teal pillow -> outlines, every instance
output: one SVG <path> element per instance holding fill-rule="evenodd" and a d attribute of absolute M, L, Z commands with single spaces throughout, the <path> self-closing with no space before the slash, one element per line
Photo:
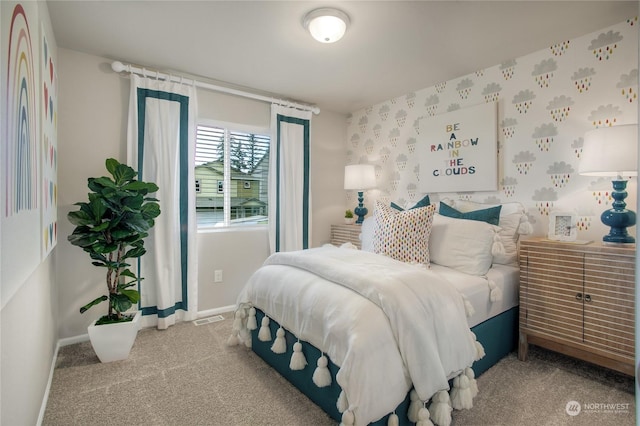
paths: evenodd
<path fill-rule="evenodd" d="M 412 209 L 429 206 L 430 204 L 430 200 L 428 195 L 426 195 L 412 207 L 410 208 Z"/>
<path fill-rule="evenodd" d="M 411 210 L 416 208 L 425 207 L 430 205 L 430 200 L 428 195 L 424 197 L 417 203 L 412 207 L 408 210 Z M 390 206 L 393 208 L 400 211 L 404 211 L 404 209 L 395 203 L 391 201 Z"/>
<path fill-rule="evenodd" d="M 499 225 L 500 213 L 502 205 L 485 209 L 466 212 L 461 212 L 441 201 L 440 204 L 439 213 L 444 216 L 463 219 L 473 220 L 486 222 L 493 225 Z"/>

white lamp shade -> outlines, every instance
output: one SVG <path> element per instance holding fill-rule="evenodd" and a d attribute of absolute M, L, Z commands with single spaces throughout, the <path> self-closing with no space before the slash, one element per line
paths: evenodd
<path fill-rule="evenodd" d="M 585 133 L 581 159 L 578 172 L 582 175 L 595 176 L 637 176 L 638 124 L 597 128 Z"/>
<path fill-rule="evenodd" d="M 376 186 L 375 173 L 375 169 L 373 165 L 361 164 L 349 165 L 345 167 L 344 189 L 351 190 L 362 190 L 374 188 Z"/>
<path fill-rule="evenodd" d="M 303 23 L 304 27 L 308 29 L 313 38 L 322 43 L 333 43 L 341 39 L 345 34 L 349 20 L 348 16 L 340 10 L 328 8 L 321 8 L 309 12 L 304 18 Z"/>

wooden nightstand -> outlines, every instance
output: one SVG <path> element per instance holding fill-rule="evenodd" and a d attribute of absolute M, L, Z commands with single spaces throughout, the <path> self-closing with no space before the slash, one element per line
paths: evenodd
<path fill-rule="evenodd" d="M 360 249 L 361 247 L 360 234 L 362 229 L 361 225 L 351 225 L 344 224 L 340 225 L 331 225 L 331 245 L 339 246 L 347 242 L 352 243 Z"/>
<path fill-rule="evenodd" d="M 538 239 L 521 241 L 519 258 L 520 270 L 520 332 L 518 354 L 520 360 L 526 361 L 529 343 L 533 344 L 634 376 L 635 322 L 635 247 L 612 246 L 595 243 L 583 245 Z"/>

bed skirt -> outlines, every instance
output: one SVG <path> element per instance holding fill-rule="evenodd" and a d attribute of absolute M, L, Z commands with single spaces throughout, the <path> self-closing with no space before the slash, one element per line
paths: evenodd
<path fill-rule="evenodd" d="M 307 366 L 302 370 L 293 371 L 289 367 L 293 344 L 299 340 L 289 332 L 285 330 L 285 334 L 287 350 L 286 354 L 276 354 L 271 351 L 272 341 L 263 342 L 258 339 L 258 329 L 252 331 L 252 350 L 266 362 L 339 423 L 342 416 L 335 405 L 341 390 L 335 378 L 339 368 L 329 360 L 328 367 L 332 377 L 332 382 L 330 386 L 319 388 L 313 382 L 312 378 L 318 358 L 322 355 L 320 351 L 307 342 L 302 342 L 302 351 L 307 361 Z M 517 347 L 518 329 L 518 307 L 515 307 L 477 325 L 471 329 L 476 335 L 478 341 L 484 346 L 486 356 L 472 365 L 476 378 Z M 397 407 L 395 412 L 400 421 L 400 425 L 412 425 L 407 416 L 410 401 L 408 394 L 404 401 Z M 276 333 L 279 324 L 272 320 L 269 325 L 273 337 Z M 388 415 L 371 425 L 382 426 L 387 426 Z M 261 324 L 264 313 L 256 308 L 257 324 Z"/>

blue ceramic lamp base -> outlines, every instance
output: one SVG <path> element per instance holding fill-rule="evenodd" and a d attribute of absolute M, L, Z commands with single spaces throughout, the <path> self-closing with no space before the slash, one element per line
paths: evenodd
<path fill-rule="evenodd" d="M 613 180 L 613 186 L 612 197 L 614 201 L 612 204 L 612 209 L 604 211 L 601 216 L 601 221 L 610 228 L 609 234 L 603 237 L 603 242 L 615 244 L 631 244 L 635 243 L 635 238 L 629 235 L 626 228 L 636 225 L 636 213 L 630 210 L 626 209 L 626 204 L 624 201 L 628 194 L 626 191 L 627 180 Z"/>
<path fill-rule="evenodd" d="M 363 204 L 364 197 L 363 196 L 363 191 L 358 191 L 358 203 L 359 201 L 358 207 L 354 208 L 354 212 L 358 217 L 355 223 L 360 225 L 362 224 L 365 217 L 368 212 L 368 210 Z"/>

